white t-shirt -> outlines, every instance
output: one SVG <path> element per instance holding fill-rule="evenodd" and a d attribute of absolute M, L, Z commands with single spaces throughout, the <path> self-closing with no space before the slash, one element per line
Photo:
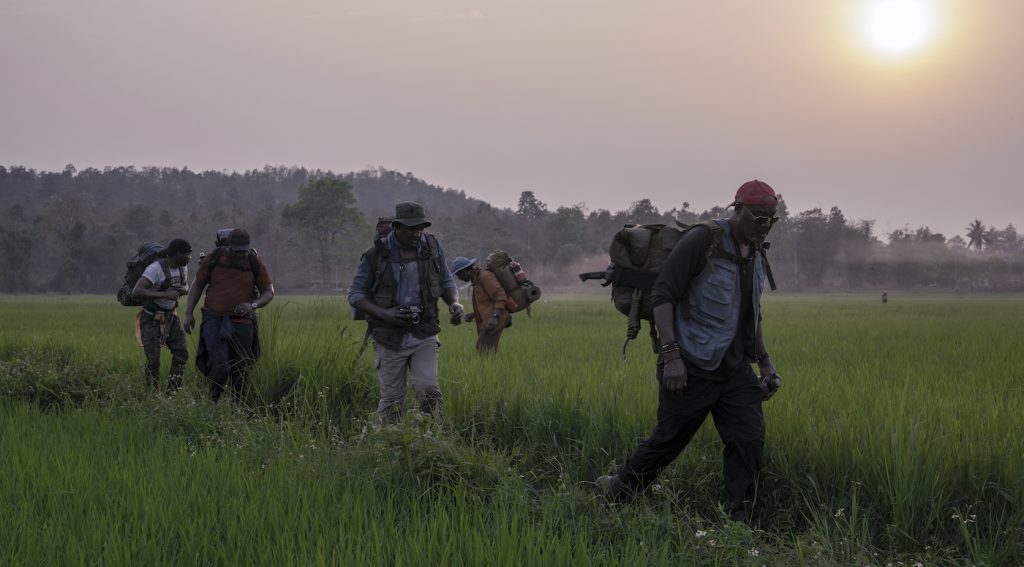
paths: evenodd
<path fill-rule="evenodd" d="M 168 289 L 174 285 L 186 285 L 187 279 L 187 266 L 183 266 L 179 268 L 169 268 L 171 278 L 169 283 L 165 287 L 164 283 L 166 279 L 164 270 L 159 261 L 155 261 L 145 268 L 142 276 L 150 281 L 155 289 Z M 165 299 L 153 300 L 157 306 L 161 309 L 169 311 L 175 309 L 178 301 Z"/>

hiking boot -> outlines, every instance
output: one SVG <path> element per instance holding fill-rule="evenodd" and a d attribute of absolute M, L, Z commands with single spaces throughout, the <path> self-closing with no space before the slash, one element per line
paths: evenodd
<path fill-rule="evenodd" d="M 732 521 L 741 523 L 745 524 L 749 524 L 749 516 L 745 509 L 740 509 L 734 510 L 729 514 L 729 519 Z"/>
<path fill-rule="evenodd" d="M 752 502 L 743 502 L 727 506 L 725 510 L 731 521 L 747 524 L 750 524 L 750 514 L 752 510 Z"/>
<path fill-rule="evenodd" d="M 632 500 L 634 496 L 633 492 L 622 481 L 617 474 L 602 476 L 596 479 L 595 484 L 604 497 L 610 502 L 617 503 L 626 503 Z"/>

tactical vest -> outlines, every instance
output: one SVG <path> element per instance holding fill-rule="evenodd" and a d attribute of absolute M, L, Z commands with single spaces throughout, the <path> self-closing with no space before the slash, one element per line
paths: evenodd
<path fill-rule="evenodd" d="M 392 350 L 400 350 L 403 336 L 409 331 L 420 340 L 440 333 L 437 302 L 442 295 L 441 278 L 442 269 L 446 269 L 442 264 L 437 252 L 438 248 L 437 238 L 430 234 L 423 234 L 416 259 L 419 275 L 419 287 L 423 310 L 420 316 L 420 324 L 409 327 L 397 327 L 389 326 L 381 320 L 371 317 L 367 318 L 373 340 L 378 344 Z M 375 303 L 382 308 L 395 307 L 398 283 L 391 265 L 402 262 L 401 253 L 397 248 L 390 245 L 390 234 L 376 240 L 363 255 L 368 261 L 374 277 L 370 291 L 370 295 Z"/>
<path fill-rule="evenodd" d="M 688 359 L 700 368 L 711 371 L 716 369 L 721 363 L 725 353 L 736 336 L 741 302 L 740 262 L 754 261 L 752 308 L 749 335 L 754 336 L 759 315 L 760 305 L 766 274 L 766 264 L 763 250 L 755 245 L 752 259 L 740 258 L 737 246 L 731 235 L 732 228 L 727 219 L 716 219 L 716 223 L 722 227 L 723 233 L 720 244 L 707 260 L 707 265 L 693 281 L 684 300 L 677 304 L 675 321 L 677 341 Z"/>

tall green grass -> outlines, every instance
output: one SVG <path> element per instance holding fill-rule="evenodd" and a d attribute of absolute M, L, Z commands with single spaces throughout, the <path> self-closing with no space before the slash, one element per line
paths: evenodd
<path fill-rule="evenodd" d="M 351 322 L 341 298 L 278 298 L 260 321 L 265 351 L 241 405 L 205 402 L 202 378 L 190 367 L 185 391 L 168 400 L 144 389 L 142 352 L 131 333 L 131 311 L 99 297 L 0 297 L 0 441 L 11 457 L 1 465 L 0 498 L 13 513 L 0 516 L 0 557 L 19 563 L 127 563 L 418 564 L 425 560 L 448 564 L 880 564 L 897 561 L 937 564 L 1016 564 L 1024 554 L 1024 420 L 1021 379 L 1024 300 L 1018 298 L 898 297 L 885 304 L 859 296 L 771 296 L 765 303 L 766 340 L 785 385 L 766 407 L 768 456 L 752 530 L 721 518 L 721 444 L 710 422 L 641 502 L 627 506 L 606 506 L 588 482 L 622 460 L 653 426 L 657 392 L 646 333 L 621 353 L 626 323 L 606 301 L 561 298 L 536 306 L 533 317 L 516 315 L 496 357 L 477 357 L 471 327 L 443 328 L 440 379 L 448 404 L 442 427 L 413 414 L 402 427 L 377 430 L 371 424 L 377 396 L 372 347 L 361 350 L 363 326 Z"/>

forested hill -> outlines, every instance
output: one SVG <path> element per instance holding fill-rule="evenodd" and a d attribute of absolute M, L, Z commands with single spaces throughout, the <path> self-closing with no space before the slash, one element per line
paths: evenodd
<path fill-rule="evenodd" d="M 52 197 L 76 193 L 88 194 L 94 206 L 115 209 L 140 205 L 150 208 L 171 209 L 199 208 L 214 211 L 230 208 L 234 201 L 259 199 L 263 203 L 282 205 L 295 201 L 298 196 L 298 188 L 314 177 L 329 175 L 345 180 L 352 185 L 358 207 L 370 218 L 393 213 L 394 203 L 401 200 L 417 200 L 430 209 L 441 209 L 461 213 L 475 210 L 484 202 L 466 196 L 464 192 L 432 185 L 408 173 L 403 174 L 381 168 L 341 174 L 295 167 L 267 167 L 241 172 L 212 171 L 196 172 L 187 168 L 125 167 L 90 168 L 79 171 L 69 164 L 62 172 L 39 172 L 19 166 L 7 167 L 0 166 L 0 207 L 5 209 L 19 204 L 24 207 Z"/>
<path fill-rule="evenodd" d="M 498 209 L 459 190 L 439 187 L 409 174 L 378 168 L 343 174 L 295 167 L 274 167 L 238 172 L 146 167 L 67 168 L 58 172 L 37 171 L 14 165 L 0 168 L 0 293 L 67 292 L 116 293 L 126 261 L 142 242 L 188 238 L 197 253 L 210 250 L 218 228 L 247 227 L 281 291 L 338 293 L 348 285 L 361 252 L 369 245 L 376 217 L 393 214 L 394 202 L 412 200 L 423 203 L 450 260 L 457 255 L 482 258 L 498 247 L 520 259 L 531 278 L 543 287 L 567 290 L 598 289 L 595 284 L 579 284 L 574 273 L 604 269 L 611 235 L 628 223 L 691 223 L 728 214 L 721 207 L 696 213 L 681 194 L 680 207 L 661 212 L 635 187 L 636 200 L 622 211 L 586 210 L 579 206 L 550 208 L 529 190 L 521 193 L 516 210 Z M 1000 229 L 966 218 L 964 234 L 944 236 L 924 227 L 898 229 L 879 239 L 872 220 L 848 220 L 838 207 L 792 212 L 782 202 L 769 256 L 781 291 L 911 289 L 973 291 L 1024 291 L 1024 243 L 1012 225 Z"/>
<path fill-rule="evenodd" d="M 404 174 L 380 168 L 342 174 L 296 167 L 266 167 L 243 172 L 203 171 L 165 167 L 112 167 L 77 170 L 70 165 L 60 172 L 37 171 L 19 166 L 0 167 L 0 257 L 6 268 L 0 279 L 0 292 L 73 291 L 105 292 L 116 286 L 127 258 L 142 241 L 165 242 L 180 235 L 190 240 L 198 252 L 210 248 L 216 229 L 243 225 L 253 234 L 254 244 L 272 265 L 277 281 L 306 291 L 342 287 L 351 269 L 336 265 L 326 284 L 301 238 L 301 230 L 283 226 L 281 215 L 285 207 L 299 199 L 299 188 L 316 178 L 331 177 L 349 182 L 356 206 L 367 220 L 342 228 L 333 237 L 345 235 L 354 237 L 348 242 L 332 237 L 331 260 L 353 262 L 370 241 L 370 228 L 378 216 L 393 214 L 395 201 L 415 200 L 424 204 L 428 211 L 458 217 L 490 206 L 459 191 L 434 186 L 408 173 Z"/>

